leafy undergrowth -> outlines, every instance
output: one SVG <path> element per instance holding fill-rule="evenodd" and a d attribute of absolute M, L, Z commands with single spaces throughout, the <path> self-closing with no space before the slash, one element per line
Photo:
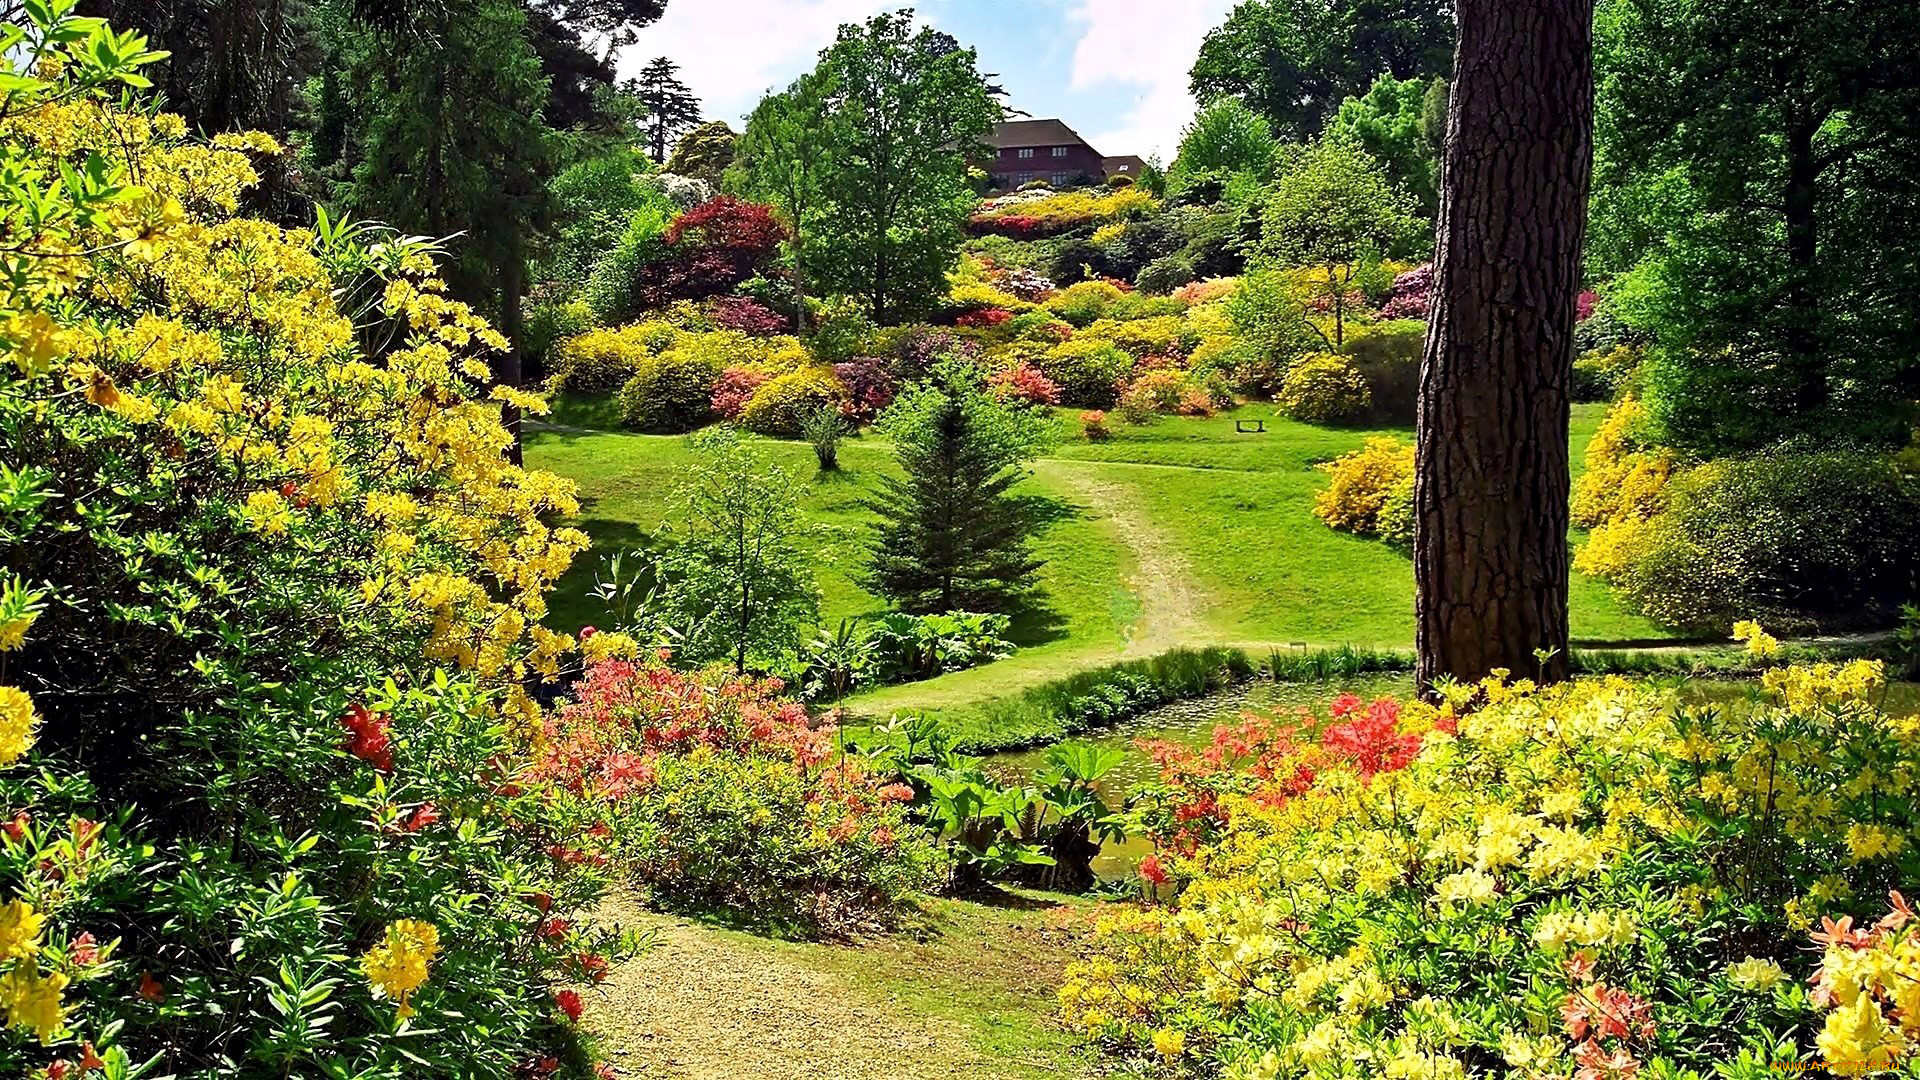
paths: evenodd
<path fill-rule="evenodd" d="M 1097 903 L 1027 890 L 1010 890 L 989 900 L 929 899 L 919 932 L 875 939 L 853 946 L 774 940 L 694 922 L 646 914 L 628 901 L 608 905 L 602 917 L 656 930 L 657 949 L 618 970 L 588 1002 L 589 1023 L 624 1074 L 653 1077 L 752 1076 L 778 1080 L 828 1076 L 850 1080 L 943 1076 L 1004 1080 L 1092 1077 L 1095 1062 L 1057 1023 L 1055 990 L 1068 960 L 1097 917 Z"/>

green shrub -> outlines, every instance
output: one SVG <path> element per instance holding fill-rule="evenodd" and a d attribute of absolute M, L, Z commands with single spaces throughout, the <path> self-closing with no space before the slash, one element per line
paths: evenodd
<path fill-rule="evenodd" d="M 641 358 L 635 366 L 633 375 L 620 390 L 618 402 L 623 424 L 636 430 L 658 433 L 677 433 L 691 430 L 704 422 L 711 414 L 711 394 L 721 369 L 714 358 L 690 343 Z"/>
<path fill-rule="evenodd" d="M 1015 650 L 1006 638 L 1012 617 L 999 613 L 977 613 L 958 611 L 941 614 L 917 615 L 893 612 L 875 619 L 863 626 L 860 637 L 870 650 L 870 665 L 865 681 L 884 684 L 925 679 L 1003 659 Z"/>
<path fill-rule="evenodd" d="M 1102 281 L 1083 281 L 1066 287 L 1045 303 L 1044 307 L 1075 327 L 1088 326 L 1105 315 L 1108 308 L 1126 295 L 1116 285 Z"/>
<path fill-rule="evenodd" d="M 1087 338 L 1076 338 L 1051 348 L 1039 361 L 1040 371 L 1060 388 L 1061 404 L 1078 407 L 1105 408 L 1115 404 L 1120 383 L 1132 370 L 1134 358 L 1111 342 Z"/>
<path fill-rule="evenodd" d="M 1747 458 L 1718 460 L 1681 472 L 1667 487 L 1667 506 L 1637 533 L 1635 557 L 1615 581 L 1629 601 L 1651 617 L 1678 627 L 1721 630 L 1734 618 L 1771 617 L 1777 621 L 1840 618 L 1854 622 L 1889 616 L 1900 604 L 1915 597 L 1920 550 L 1912 540 L 1920 526 L 1920 507 L 1913 484 L 1887 458 L 1856 452 L 1774 453 Z"/>
<path fill-rule="evenodd" d="M 639 185 L 637 192 L 640 203 L 628 217 L 625 228 L 613 247 L 598 258 L 588 276 L 583 295 L 597 322 L 604 324 L 618 323 L 634 316 L 642 306 L 642 282 L 648 267 L 666 257 L 669 252 L 664 238 L 668 228 L 678 211 L 671 201 L 648 185 Z"/>
<path fill-rule="evenodd" d="M 741 411 L 740 423 L 749 430 L 762 434 L 796 438 L 803 433 L 807 417 L 822 408 L 839 409 L 846 399 L 845 389 L 828 368 L 806 368 L 776 376 L 760 386 Z"/>
<path fill-rule="evenodd" d="M 1166 316 L 1177 316 L 1184 313 L 1187 306 L 1183 301 L 1171 296 L 1156 296 L 1136 291 L 1124 293 L 1104 310 L 1102 318 L 1126 321 Z"/>
<path fill-rule="evenodd" d="M 525 320 L 525 340 L 526 360 L 535 369 L 545 373 L 556 358 L 556 351 L 562 342 L 586 332 L 593 327 L 592 311 L 583 301 L 573 300 L 564 302 L 542 302 L 529 305 Z"/>
<path fill-rule="evenodd" d="M 1294 364 L 1283 380 L 1276 402 L 1294 418 L 1313 423 L 1329 423 L 1353 419 L 1364 413 L 1371 403 L 1371 395 L 1367 384 L 1349 360 L 1334 354 L 1310 354 Z"/>
<path fill-rule="evenodd" d="M 1168 255 L 1155 260 L 1142 269 L 1136 278 L 1136 286 L 1141 292 L 1151 295 L 1165 295 L 1196 279 L 1197 275 L 1191 262 L 1181 255 Z"/>
<path fill-rule="evenodd" d="M 912 794 L 892 784 L 892 775 L 836 748 L 832 724 L 817 726 L 798 703 L 777 698 L 778 682 L 735 677 L 720 679 L 643 664 L 612 662 L 592 666 L 548 725 L 540 771 L 564 787 L 578 787 L 578 805 L 589 821 L 607 822 L 611 842 L 631 855 L 630 874 L 656 904 L 796 936 L 840 935 L 887 925 L 904 913 L 911 895 L 934 885 L 938 868 L 927 835 L 908 820 L 905 804 Z"/>
<path fill-rule="evenodd" d="M 1389 320 L 1371 324 L 1348 323 L 1343 351 L 1367 385 L 1371 399 L 1370 416 L 1386 421 L 1409 424 L 1414 420 L 1425 339 L 1425 323 L 1420 320 Z"/>

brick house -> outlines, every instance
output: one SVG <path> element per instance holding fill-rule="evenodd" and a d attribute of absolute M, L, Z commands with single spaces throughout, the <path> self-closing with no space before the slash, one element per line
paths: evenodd
<path fill-rule="evenodd" d="M 1011 190 L 1033 180 L 1045 180 L 1057 189 L 1104 182 L 1109 173 L 1108 161 L 1130 166 L 1117 172 L 1138 176 L 1140 159 L 1131 157 L 1105 158 L 1067 125 L 1056 119 L 1009 121 L 997 124 L 986 141 L 996 156 L 986 167 L 996 189 Z"/>

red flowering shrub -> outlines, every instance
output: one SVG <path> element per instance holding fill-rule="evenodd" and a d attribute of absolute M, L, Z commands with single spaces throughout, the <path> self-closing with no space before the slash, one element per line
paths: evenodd
<path fill-rule="evenodd" d="M 729 367 L 722 371 L 715 383 L 711 398 L 712 411 L 723 419 L 729 421 L 737 420 L 747 404 L 762 384 L 771 377 L 765 373 L 741 367 Z"/>
<path fill-rule="evenodd" d="M 661 306 L 675 299 L 699 299 L 724 293 L 757 274 L 786 237 L 786 230 L 773 216 L 770 207 L 729 196 L 721 196 L 686 211 L 673 220 L 663 237 L 663 255 L 643 268 L 640 285 L 642 296 L 648 306 Z"/>
<path fill-rule="evenodd" d="M 935 852 L 925 832 L 909 821 L 894 778 L 837 749 L 831 719 L 816 724 L 801 704 L 778 696 L 784 688 L 779 679 L 728 678 L 716 681 L 650 664 L 611 660 L 590 667 L 574 689 L 574 700 L 550 712 L 528 778 L 567 795 L 586 833 L 605 832 L 614 850 L 629 853 L 628 871 L 656 903 L 685 910 L 717 911 L 792 935 L 839 934 L 889 921 L 909 896 L 935 881 Z"/>
<path fill-rule="evenodd" d="M 1038 406 L 1054 406 L 1059 404 L 1060 393 L 1058 385 L 1033 366 L 1022 360 L 994 374 L 988 381 L 989 392 L 1001 400 L 1016 401 Z"/>
<path fill-rule="evenodd" d="M 842 408 L 844 416 L 857 423 L 869 423 L 892 402 L 897 393 L 899 384 L 886 362 L 870 357 L 860 357 L 849 361 L 833 365 L 834 374 L 846 389 L 847 398 Z"/>
<path fill-rule="evenodd" d="M 1209 745 L 1196 749 L 1157 740 L 1141 744 L 1160 769 L 1160 784 L 1149 792 L 1148 832 L 1162 849 L 1185 855 L 1216 838 L 1229 821 L 1220 799 L 1227 794 L 1246 795 L 1266 805 L 1277 805 L 1310 789 L 1323 769 L 1333 766 L 1351 767 L 1363 780 L 1405 768 L 1420 751 L 1422 735 L 1402 729 L 1400 702 L 1386 696 L 1369 703 L 1352 694 L 1343 694 L 1330 704 L 1325 722 L 1305 707 L 1283 716 L 1246 713 L 1238 724 L 1217 726 Z M 1439 724 L 1451 732 L 1454 721 L 1448 716 Z"/>
<path fill-rule="evenodd" d="M 956 318 L 956 325 L 967 328 L 980 329 L 988 329 L 1002 325 L 1013 318 L 1012 313 L 1002 308 L 988 307 L 965 312 Z"/>
<path fill-rule="evenodd" d="M 1583 290 L 1578 295 L 1576 301 L 1576 322 L 1584 322 L 1591 318 L 1597 303 L 1598 297 L 1594 290 Z"/>
<path fill-rule="evenodd" d="M 785 333 L 791 328 L 787 317 L 751 297 L 739 296 L 723 296 L 710 301 L 708 314 L 717 327 L 759 336 L 768 336 Z"/>

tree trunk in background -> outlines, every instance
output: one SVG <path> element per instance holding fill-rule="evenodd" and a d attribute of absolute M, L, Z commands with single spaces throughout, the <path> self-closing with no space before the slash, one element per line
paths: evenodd
<path fill-rule="evenodd" d="M 1592 160 L 1592 0 L 1459 0 L 1459 31 L 1438 225 L 1434 300 L 1419 392 L 1415 548 L 1418 677 L 1423 689 L 1443 675 L 1473 681 L 1499 667 L 1556 681 L 1568 670 L 1569 378 Z M 1535 649 L 1558 650 L 1546 664 L 1536 666 Z"/>

